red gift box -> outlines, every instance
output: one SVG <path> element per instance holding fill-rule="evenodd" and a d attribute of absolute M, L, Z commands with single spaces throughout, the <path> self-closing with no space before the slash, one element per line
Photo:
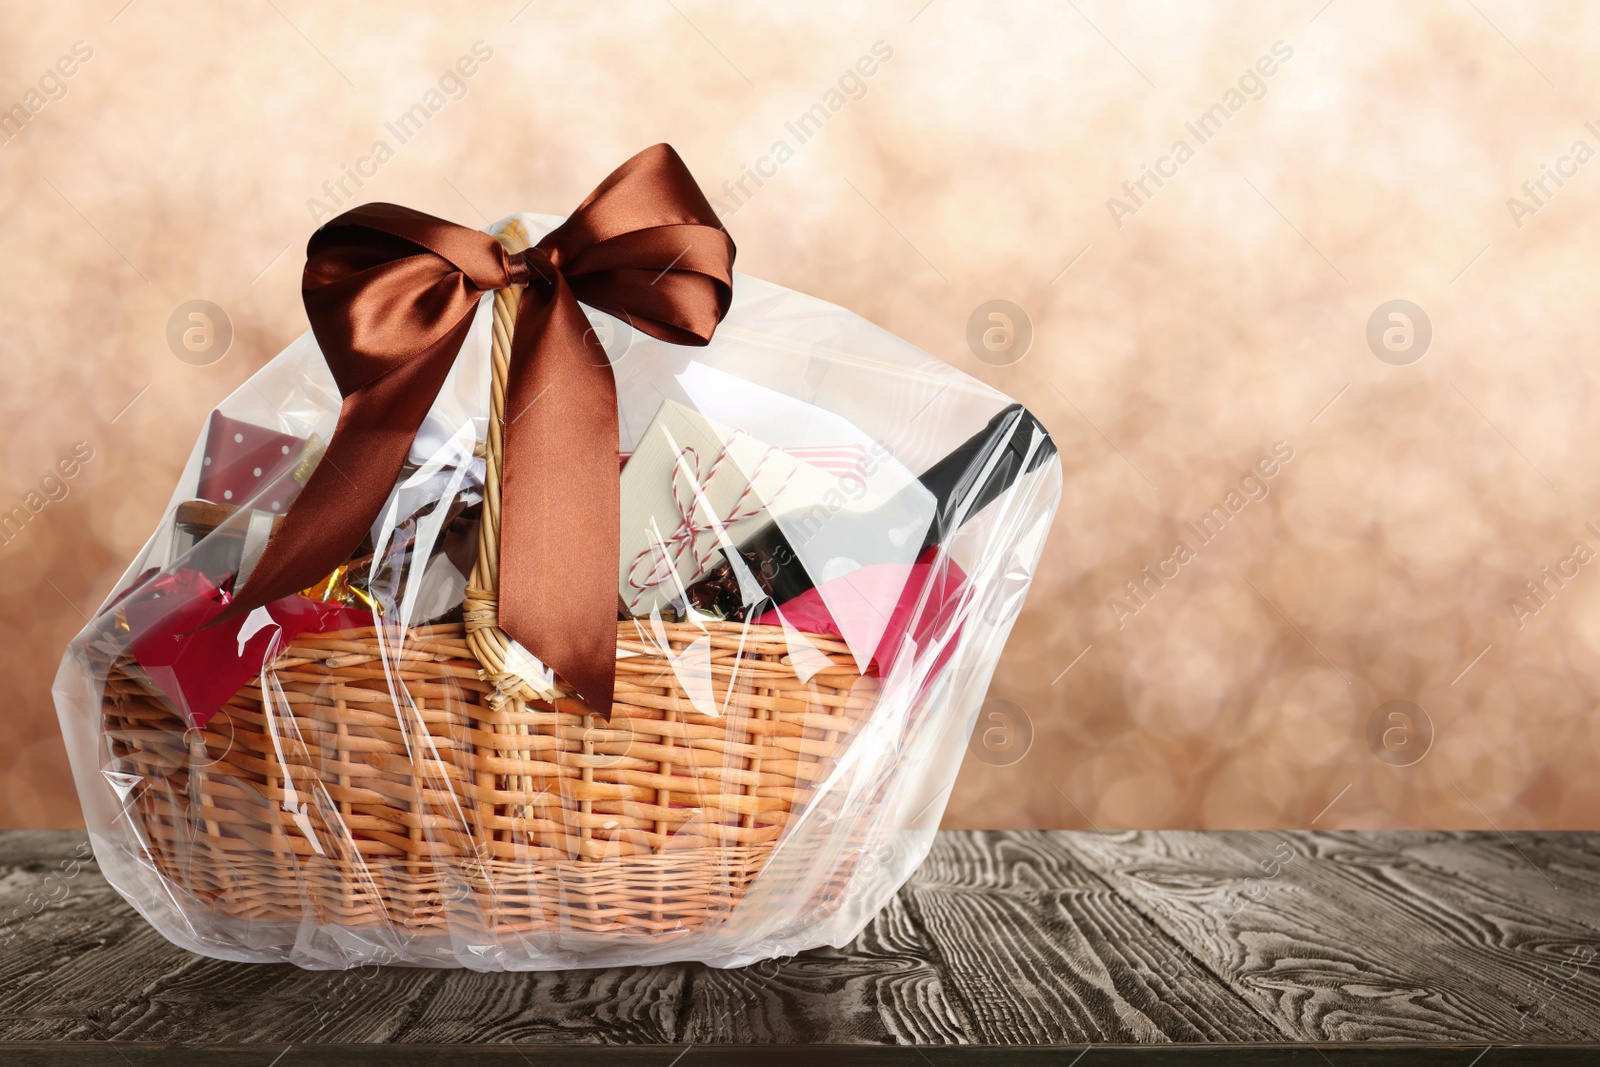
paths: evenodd
<path fill-rule="evenodd" d="M 258 509 L 281 514 L 286 512 L 302 486 L 295 476 L 308 445 L 306 440 L 227 417 L 218 412 L 213 412 L 207 435 L 197 493 L 198 497 L 212 502 L 239 505 L 249 502 Z"/>
<path fill-rule="evenodd" d="M 130 649 L 148 677 L 195 726 L 203 728 L 217 710 L 302 632 L 320 633 L 376 625 L 372 612 L 295 596 L 276 601 L 242 618 L 214 626 L 205 625 L 223 610 L 230 598 L 226 590 L 198 571 L 183 569 L 156 577 L 135 589 L 121 604 L 130 633 Z"/>

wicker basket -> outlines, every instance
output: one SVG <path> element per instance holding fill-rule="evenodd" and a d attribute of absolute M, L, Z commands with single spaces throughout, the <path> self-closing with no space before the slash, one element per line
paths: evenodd
<path fill-rule="evenodd" d="M 616 702 L 608 723 L 564 689 L 541 690 L 506 672 L 508 640 L 494 624 L 501 409 L 517 292 L 496 293 L 488 470 L 479 558 L 464 606 L 465 624 L 420 627 L 403 635 L 369 629 L 302 635 L 201 730 L 189 727 L 125 657 L 109 665 L 103 701 L 111 766 L 135 783 L 123 805 L 147 856 L 170 886 L 223 919 L 390 929 L 407 937 L 461 933 L 662 941 L 704 929 L 734 909 L 772 854 L 792 814 L 804 806 L 875 704 L 877 680 L 859 673 L 846 645 L 834 638 L 807 635 L 829 665 L 813 660 L 801 681 L 783 629 L 753 625 L 619 621 Z M 795 912 L 827 913 L 830 900 L 792 901 Z"/>

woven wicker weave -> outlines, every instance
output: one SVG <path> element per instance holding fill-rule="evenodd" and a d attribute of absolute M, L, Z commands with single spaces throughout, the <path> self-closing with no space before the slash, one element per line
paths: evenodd
<path fill-rule="evenodd" d="M 104 704 L 111 768 L 136 784 L 123 802 L 149 857 L 166 880 L 218 915 L 244 920 L 390 928 L 409 935 L 477 927 L 491 936 L 513 933 L 669 939 L 700 929 L 733 909 L 769 858 L 792 813 L 803 807 L 876 702 L 876 680 L 859 674 L 847 647 L 835 638 L 807 635 L 827 664 L 809 654 L 805 681 L 791 661 L 791 636 L 772 626 L 619 621 L 616 702 L 608 723 L 558 685 L 551 690 L 505 671 L 508 640 L 494 624 L 501 407 L 516 292 L 502 291 L 495 300 L 491 424 L 482 544 L 464 606 L 467 623 L 414 629 L 302 635 L 201 730 L 187 726 L 126 658 L 109 665 Z M 794 907 L 827 910 L 827 901 L 808 900 Z"/>

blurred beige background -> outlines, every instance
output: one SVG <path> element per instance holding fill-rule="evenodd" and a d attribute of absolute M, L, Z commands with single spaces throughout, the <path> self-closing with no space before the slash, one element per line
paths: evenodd
<path fill-rule="evenodd" d="M 313 207 L 463 55 L 493 53 L 357 191 L 475 225 L 517 210 L 565 212 L 617 163 L 648 143 L 671 141 L 730 216 L 742 270 L 844 305 L 1028 403 L 1054 432 L 1065 462 L 1065 502 L 945 819 L 958 827 L 1597 827 L 1600 663 L 1600 398 L 1594 366 L 1600 152 L 1600 15 L 1496 0 L 1434 4 L 1133 2 L 738 5 L 674 2 L 331 5 L 292 0 L 204 6 L 165 0 L 110 1 L 0 10 L 0 115 L 0 409 L 0 510 L 32 501 L 39 511 L 0 545 L 0 826 L 72 826 L 80 820 L 49 693 L 60 652 L 150 532 L 209 409 L 304 328 L 297 284 Z M 227 357 L 203 368 L 176 359 L 163 336 L 174 307 L 200 297 L 225 307 L 236 333 Z M 1027 352 L 968 348 L 968 317 L 996 298 L 1020 306 L 1034 332 Z M 761 162 L 795 118 L 839 88 L 838 108 L 781 168 Z M 1419 360 L 1421 319 L 1368 319 L 1398 298 L 1422 309 L 1433 337 Z M 76 446 L 93 452 L 71 480 L 41 482 Z M 871 76 L 840 80 L 878 46 Z"/>

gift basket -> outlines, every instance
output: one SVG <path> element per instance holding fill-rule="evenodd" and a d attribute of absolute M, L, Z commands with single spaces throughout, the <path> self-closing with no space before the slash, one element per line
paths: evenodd
<path fill-rule="evenodd" d="M 727 967 L 852 939 L 925 856 L 1002 644 L 1019 610 L 1059 496 L 1059 465 L 1049 436 L 1027 410 L 842 309 L 732 272 L 734 246 L 675 152 L 660 144 L 619 167 L 568 219 L 518 214 L 480 233 L 393 205 L 369 204 L 328 221 L 309 241 L 303 291 L 311 328 L 212 412 L 159 528 L 63 658 L 55 696 L 96 856 L 110 881 L 169 940 L 209 956 L 335 969 L 374 962 L 487 969 L 549 969 L 694 959 Z"/>

